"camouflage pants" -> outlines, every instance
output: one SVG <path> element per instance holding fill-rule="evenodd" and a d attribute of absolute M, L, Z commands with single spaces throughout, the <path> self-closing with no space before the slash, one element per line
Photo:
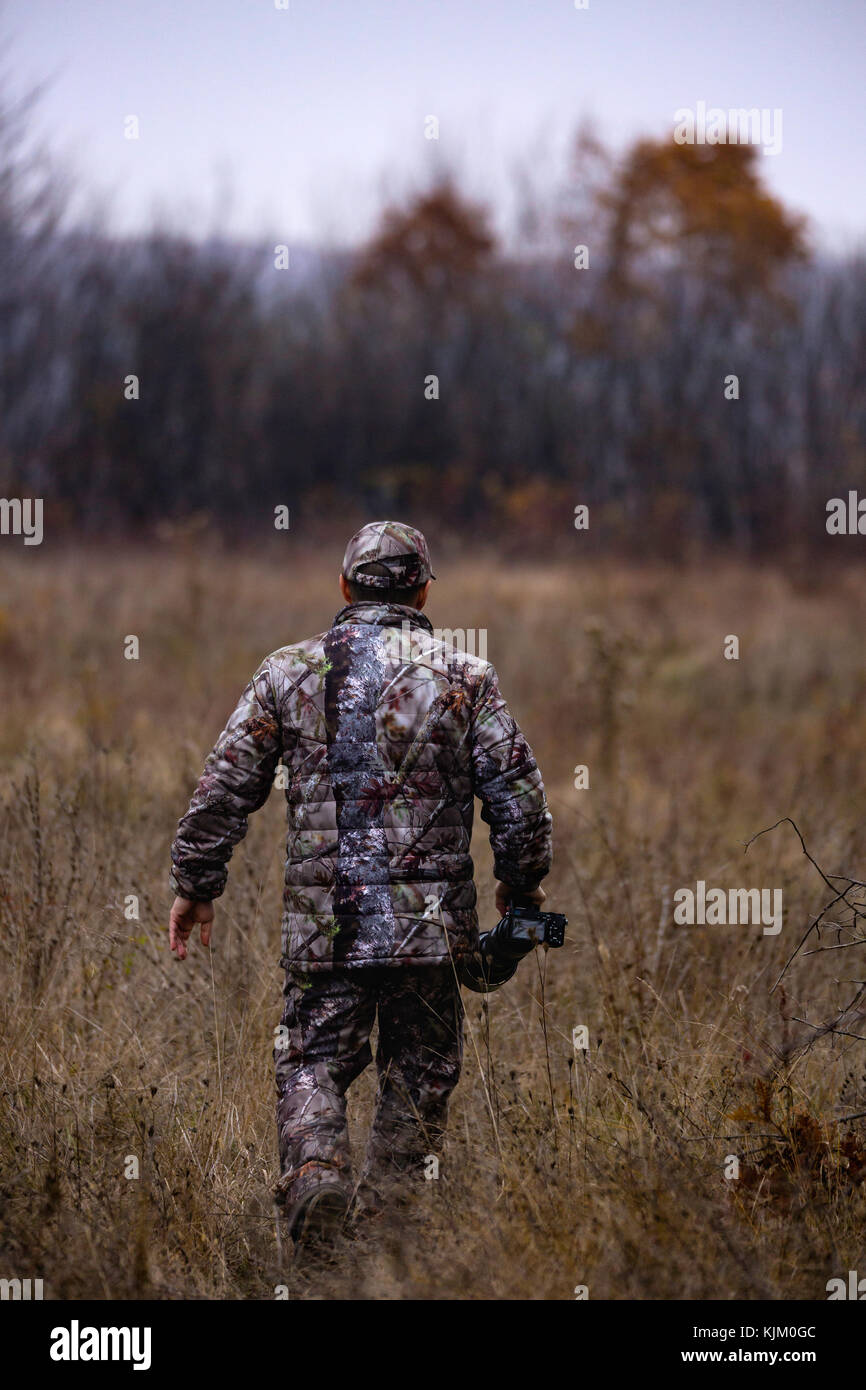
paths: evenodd
<path fill-rule="evenodd" d="M 276 1049 L 277 1114 L 281 1175 L 277 1190 L 291 1203 L 324 1177 L 339 1176 L 349 1189 L 352 1183 L 346 1116 L 346 1089 L 374 1058 L 369 1036 L 378 1013 L 377 1102 L 359 1187 L 372 1201 L 389 1180 L 414 1171 L 421 1175 L 424 1158 L 438 1151 L 445 1131 L 449 1096 L 459 1078 L 463 1047 L 463 1006 L 451 964 L 411 968 L 349 968 L 305 975 L 288 970 L 281 1032 Z"/>

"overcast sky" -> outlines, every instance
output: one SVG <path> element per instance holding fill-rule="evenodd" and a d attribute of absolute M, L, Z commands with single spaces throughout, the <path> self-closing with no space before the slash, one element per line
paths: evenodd
<path fill-rule="evenodd" d="M 352 243 L 368 233 L 384 194 L 423 180 L 437 155 L 458 164 L 469 190 L 505 218 L 514 162 L 528 163 L 542 181 L 558 173 L 568 137 L 583 116 L 617 149 L 635 135 L 671 136 L 676 108 L 698 105 L 782 109 L 782 150 L 759 161 L 773 192 L 810 217 L 818 240 L 833 245 L 862 244 L 866 230 L 866 97 L 866 0 L 589 0 L 589 9 L 576 10 L 574 0 L 288 0 L 288 11 L 264 0 L 4 0 L 0 25 L 9 40 L 9 66 L 20 83 L 51 78 L 39 120 L 51 146 L 75 172 L 78 190 L 103 192 L 112 225 L 125 230 L 148 225 L 159 208 L 195 235 L 213 230 Z M 428 114 L 440 122 L 439 143 L 423 138 Z M 126 116 L 139 117 L 140 139 L 124 139 Z"/>

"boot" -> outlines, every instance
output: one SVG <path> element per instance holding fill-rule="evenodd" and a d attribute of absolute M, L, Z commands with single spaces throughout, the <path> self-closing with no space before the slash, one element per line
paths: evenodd
<path fill-rule="evenodd" d="M 349 1197 L 343 1185 L 335 1181 L 324 1181 L 307 1190 L 292 1204 L 286 1208 L 288 1225 L 295 1245 L 320 1244 L 330 1244 L 342 1229 L 349 1209 Z"/>

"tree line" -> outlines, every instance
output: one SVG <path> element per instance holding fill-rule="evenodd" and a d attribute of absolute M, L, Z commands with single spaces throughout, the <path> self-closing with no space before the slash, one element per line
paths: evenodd
<path fill-rule="evenodd" d="M 588 507 L 587 547 L 680 555 L 709 544 L 752 554 L 826 544 L 826 501 L 866 485 L 866 267 L 862 254 L 831 258 L 810 249 L 806 228 L 762 186 L 755 147 L 641 140 L 617 158 L 583 135 L 561 196 L 535 211 L 545 236 L 506 248 L 498 241 L 488 213 L 447 176 L 384 213 L 367 245 L 342 251 L 198 241 L 158 229 L 137 238 L 115 238 L 66 226 L 55 176 L 21 154 L 26 109 L 0 109 L 0 494 L 44 497 L 48 524 L 65 533 L 124 533 L 198 515 L 236 536 L 259 534 L 278 504 L 290 506 L 294 526 L 346 511 L 439 517 L 456 527 L 534 546 L 568 534 L 576 506 Z"/>

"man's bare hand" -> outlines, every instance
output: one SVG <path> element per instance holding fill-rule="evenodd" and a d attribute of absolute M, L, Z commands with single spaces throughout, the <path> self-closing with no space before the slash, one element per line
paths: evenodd
<path fill-rule="evenodd" d="M 517 890 L 502 881 L 496 881 L 495 902 L 497 912 L 502 916 L 506 914 L 510 903 L 514 897 L 521 902 L 540 906 L 546 898 L 546 893 L 540 885 L 531 891 Z"/>
<path fill-rule="evenodd" d="M 186 943 L 195 925 L 200 923 L 200 938 L 202 946 L 209 946 L 212 926 L 215 914 L 212 902 L 189 900 L 179 896 L 175 898 L 171 909 L 169 926 L 170 950 L 176 953 L 178 960 L 184 960 L 187 955 Z"/>

